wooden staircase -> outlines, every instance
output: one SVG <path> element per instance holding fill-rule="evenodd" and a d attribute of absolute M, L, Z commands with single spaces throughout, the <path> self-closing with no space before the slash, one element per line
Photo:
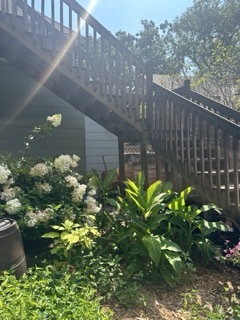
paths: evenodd
<path fill-rule="evenodd" d="M 147 173 L 146 162 L 146 148 L 147 140 L 151 141 L 156 151 L 157 165 L 162 158 L 170 167 L 181 175 L 188 185 L 194 185 L 205 200 L 214 202 L 223 209 L 223 213 L 236 223 L 240 224 L 239 192 L 240 146 L 239 113 L 226 107 L 205 99 L 185 86 L 173 92 L 153 83 L 151 68 L 144 64 L 118 42 L 115 37 L 74 0 L 0 0 L 0 55 L 17 66 L 26 73 L 95 121 L 119 137 L 120 171 L 124 171 L 123 158 L 123 142 L 141 142 L 143 170 Z M 162 170 L 158 167 L 158 173 Z"/>
<path fill-rule="evenodd" d="M 204 199 L 215 203 L 222 209 L 223 213 L 238 224 L 240 221 L 239 216 L 240 212 L 239 208 L 240 184 L 240 129 L 239 125 L 240 117 L 240 113 L 196 93 L 188 88 L 186 93 L 186 86 L 175 90 L 179 95 L 156 84 L 153 85 L 154 97 L 154 115 L 152 125 L 152 139 L 157 153 L 179 173 L 184 179 L 186 184 L 195 186 Z M 180 96 L 180 93 L 188 98 Z"/>
<path fill-rule="evenodd" d="M 110 131 L 123 139 L 139 140 L 142 134 L 142 130 L 145 124 L 147 99 L 149 95 L 152 81 L 150 72 L 148 72 L 146 66 L 127 50 L 121 46 L 114 36 L 108 31 L 83 8 L 75 0 L 50 0 L 46 1 L 8 0 L 0 0 L 0 55 L 4 57 L 40 83 Z"/>

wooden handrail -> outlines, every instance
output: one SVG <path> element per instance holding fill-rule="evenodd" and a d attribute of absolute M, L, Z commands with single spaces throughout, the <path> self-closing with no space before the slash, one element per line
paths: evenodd
<path fill-rule="evenodd" d="M 240 203 L 239 199 L 240 171 L 240 132 L 238 124 L 231 121 L 167 89 L 154 84 L 153 88 L 154 92 L 154 115 L 152 125 L 153 135 L 153 139 L 160 149 L 163 157 L 167 162 L 181 174 L 188 183 L 195 185 L 205 198 L 217 204 L 223 209 L 223 213 L 236 222 L 240 223 Z"/>
<path fill-rule="evenodd" d="M 190 89 L 190 85 L 189 80 L 185 80 L 184 84 L 185 85 L 181 87 L 174 90 L 173 91 L 180 95 L 181 95 L 189 99 L 198 104 L 200 104 L 205 108 L 239 125 L 240 125 L 240 112 L 234 109 L 224 105 L 205 96 L 198 93 L 193 90 Z"/>
<path fill-rule="evenodd" d="M 152 80 L 145 64 L 141 61 L 126 48 L 106 29 L 90 14 L 79 4 L 74 0 L 41 0 L 37 2 L 34 0 L 30 1 L 24 0 L 0 0 L 1 7 L 0 12 L 3 18 L 7 14 L 11 14 L 12 23 L 14 27 L 16 19 L 22 18 L 22 28 L 25 33 L 30 33 L 35 41 L 41 41 L 43 49 L 49 52 L 53 58 L 60 63 L 65 63 L 71 71 L 80 78 L 84 77 L 86 85 L 91 86 L 100 96 L 105 98 L 109 101 L 113 101 L 113 104 L 124 113 L 129 121 L 136 121 L 140 120 L 145 124 L 146 112 L 148 102 L 146 97 L 150 96 L 147 92 L 152 87 L 149 84 Z"/>

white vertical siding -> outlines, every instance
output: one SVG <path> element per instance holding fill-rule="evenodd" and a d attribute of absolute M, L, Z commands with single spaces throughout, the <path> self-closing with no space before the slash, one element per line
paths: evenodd
<path fill-rule="evenodd" d="M 103 156 L 105 161 L 107 169 L 108 170 L 119 167 L 118 146 L 118 138 L 114 135 L 92 120 L 86 117 L 85 118 L 85 131 L 86 143 L 85 141 L 86 147 L 86 167 L 87 171 L 91 171 L 92 168 L 100 172 L 105 170 L 103 160 Z"/>

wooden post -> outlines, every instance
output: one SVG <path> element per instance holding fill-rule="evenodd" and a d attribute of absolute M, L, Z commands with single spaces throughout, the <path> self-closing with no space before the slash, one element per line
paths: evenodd
<path fill-rule="evenodd" d="M 124 143 L 119 137 L 118 139 L 118 143 L 119 159 L 119 177 L 120 181 L 124 181 L 125 179 L 125 169 L 124 152 Z"/>
<path fill-rule="evenodd" d="M 147 150 L 147 146 L 146 139 L 143 137 L 141 140 L 141 145 L 140 143 L 141 151 L 141 168 L 144 174 L 145 178 L 145 188 L 149 187 L 148 186 L 148 165 Z"/>
<path fill-rule="evenodd" d="M 155 157 L 156 169 L 156 173 L 157 179 L 163 181 L 164 179 L 162 172 L 162 167 L 161 156 L 159 144 L 157 143 L 154 149 L 155 149 Z"/>

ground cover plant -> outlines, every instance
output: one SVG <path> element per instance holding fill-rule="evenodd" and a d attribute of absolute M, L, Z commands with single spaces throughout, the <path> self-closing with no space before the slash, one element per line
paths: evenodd
<path fill-rule="evenodd" d="M 0 157 L 0 206 L 2 217 L 15 219 L 19 225 L 27 254 L 29 267 L 28 272 L 18 281 L 11 272 L 0 274 L 0 317 L 11 320 L 21 313 L 21 319 L 117 319 L 108 307 L 101 307 L 108 305 L 118 313 L 116 306 L 147 308 L 151 297 L 143 291 L 145 287 L 159 285 L 167 289 L 181 286 L 189 279 L 193 279 L 197 263 L 201 262 L 209 266 L 231 258 L 235 266 L 239 261 L 239 243 L 232 247 L 226 247 L 222 252 L 209 236 L 217 232 L 225 233 L 229 228 L 221 221 L 207 221 L 202 214 L 210 210 L 219 211 L 214 204 L 196 205 L 188 204 L 187 198 L 194 188 L 189 187 L 179 193 L 175 193 L 171 182 L 156 181 L 146 189 L 143 172 L 139 174 L 134 181 L 126 180 L 119 186 L 116 182 L 118 174 L 116 169 L 106 172 L 102 175 L 94 170 L 83 177 L 77 170 L 80 157 L 76 155 L 63 155 L 47 158 L 31 158 L 31 150 L 34 140 L 45 137 L 61 123 L 61 115 L 54 115 L 47 118 L 45 123 L 34 128 L 25 141 L 25 150 L 19 158 L 6 155 Z M 182 300 L 182 305 L 192 310 L 193 316 L 198 308 L 203 315 L 203 310 L 199 307 L 193 291 L 189 290 Z M 232 303 L 231 313 L 238 316 L 239 310 L 237 303 Z M 239 298 L 239 291 L 236 291 L 234 301 Z"/>

